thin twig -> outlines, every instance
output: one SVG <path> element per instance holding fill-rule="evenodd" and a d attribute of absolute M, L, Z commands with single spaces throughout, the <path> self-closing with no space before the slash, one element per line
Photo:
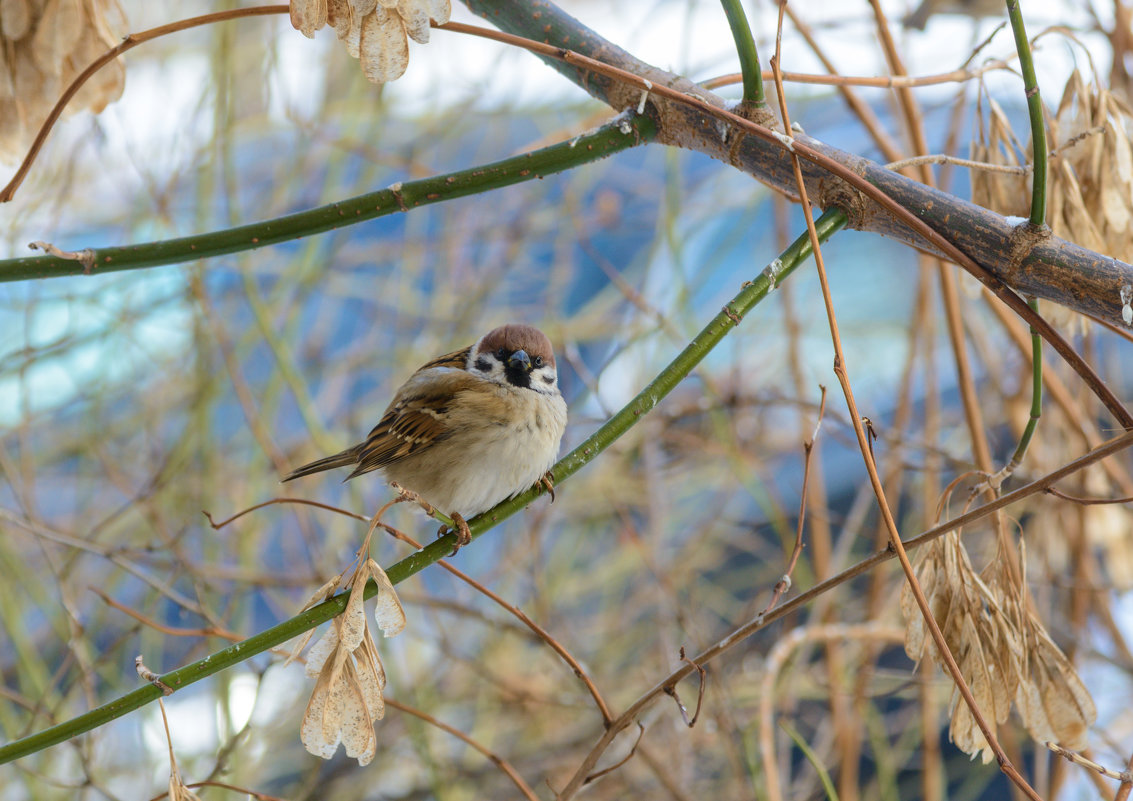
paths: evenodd
<path fill-rule="evenodd" d="M 593 681 L 580 664 L 566 648 L 548 632 L 536 623 L 518 607 L 509 603 L 500 596 L 454 566 L 446 560 L 442 559 L 437 564 L 474 589 L 487 597 L 518 619 L 560 656 L 583 683 L 591 695 L 603 719 L 604 724 L 609 724 L 613 718 L 609 708 Z M 410 536 L 387 524 L 381 523 L 382 527 L 387 533 L 419 550 L 423 547 Z"/>
<path fill-rule="evenodd" d="M 22 183 L 43 146 L 51 130 L 60 117 L 66 106 L 88 80 L 102 68 L 126 52 L 141 44 L 160 37 L 195 27 L 238 18 L 289 13 L 289 5 L 274 5 L 235 9 L 198 16 L 153 28 L 134 34 L 128 34 L 120 44 L 109 50 L 93 62 L 71 82 L 54 106 L 39 130 L 27 154 L 9 183 L 0 192 L 0 203 L 10 201 Z"/>
<path fill-rule="evenodd" d="M 394 708 L 418 718 L 435 727 L 457 738 L 484 756 L 503 771 L 525 797 L 531 801 L 538 801 L 538 798 L 531 787 L 527 784 L 510 763 L 461 731 L 416 708 L 387 697 L 384 699 L 386 706 Z"/>
<path fill-rule="evenodd" d="M 697 671 L 699 676 L 698 695 L 697 702 L 693 716 L 689 717 L 687 709 L 680 699 L 675 685 L 665 688 L 665 693 L 673 698 L 687 727 L 693 728 L 700 713 L 706 686 L 706 670 L 700 665 L 687 657 L 683 645 L 679 652 L 680 661 L 689 665 Z"/>
<path fill-rule="evenodd" d="M 1071 495 L 1063 492 L 1053 487 L 1049 487 L 1045 492 L 1067 501 L 1082 505 L 1101 505 L 1124 504 L 1133 503 L 1133 496 L 1109 499 L 1107 498 L 1087 498 Z"/>
<path fill-rule="evenodd" d="M 625 764 L 635 755 L 638 746 L 644 734 L 644 726 L 638 722 L 639 733 L 631 749 L 624 758 L 620 760 L 616 763 L 601 770 L 588 775 L 583 783 L 588 784 L 616 770 Z"/>
<path fill-rule="evenodd" d="M 773 588 L 772 598 L 761 614 L 767 614 L 790 588 L 792 575 L 803 549 L 803 534 L 808 495 L 808 489 L 813 450 L 825 414 L 826 386 L 820 385 L 821 395 L 818 414 L 811 440 L 804 442 L 804 459 L 802 485 L 800 491 L 800 502 L 795 541 L 785 572 Z"/>
<path fill-rule="evenodd" d="M 844 181 L 875 202 L 924 239 L 926 243 L 973 275 L 1019 316 L 1032 325 L 1077 373 L 1124 429 L 1133 429 L 1133 415 L 1077 352 L 1048 322 L 1034 312 L 1018 294 L 914 213 L 902 206 L 864 177 L 810 146 L 801 138 L 791 138 L 700 99 L 572 51 L 499 31 L 450 21 L 438 28 L 482 37 L 521 47 L 537 54 L 612 78 L 671 101 L 685 105 L 766 141 L 779 144 L 794 157 L 803 158 Z"/>

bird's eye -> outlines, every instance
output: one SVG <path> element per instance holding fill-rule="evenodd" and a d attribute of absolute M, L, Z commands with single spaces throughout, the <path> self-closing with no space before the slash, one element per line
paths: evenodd
<path fill-rule="evenodd" d="M 506 349 L 503 347 L 499 347 L 495 353 L 498 359 L 502 361 L 506 359 L 507 353 Z"/>
<path fill-rule="evenodd" d="M 539 356 L 535 356 L 533 360 L 533 364 L 535 368 L 543 367 L 544 362 L 543 357 Z"/>

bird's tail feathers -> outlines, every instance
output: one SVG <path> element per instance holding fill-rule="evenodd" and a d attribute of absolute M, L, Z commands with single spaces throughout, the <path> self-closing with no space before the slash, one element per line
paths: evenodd
<path fill-rule="evenodd" d="M 311 462 L 296 469 L 283 478 L 282 483 L 301 477 L 328 470 L 355 464 L 358 462 L 358 453 L 356 448 L 351 448 L 339 453 Z"/>

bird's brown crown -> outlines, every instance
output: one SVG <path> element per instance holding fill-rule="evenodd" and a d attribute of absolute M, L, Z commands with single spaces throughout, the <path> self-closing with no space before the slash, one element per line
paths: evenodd
<path fill-rule="evenodd" d="M 542 331 L 530 325 L 513 323 L 496 328 L 484 336 L 478 346 L 478 351 L 490 353 L 502 347 L 510 353 L 522 349 L 532 358 L 539 356 L 547 363 L 553 366 L 555 362 L 553 349 L 550 341 Z"/>

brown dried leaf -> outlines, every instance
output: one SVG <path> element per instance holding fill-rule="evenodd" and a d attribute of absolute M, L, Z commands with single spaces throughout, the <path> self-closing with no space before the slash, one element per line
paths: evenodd
<path fill-rule="evenodd" d="M 408 64 L 408 42 L 402 19 L 398 14 L 380 6 L 362 20 L 359 45 L 359 56 L 364 75 L 373 83 L 383 83 L 395 80 L 403 74 Z"/>

